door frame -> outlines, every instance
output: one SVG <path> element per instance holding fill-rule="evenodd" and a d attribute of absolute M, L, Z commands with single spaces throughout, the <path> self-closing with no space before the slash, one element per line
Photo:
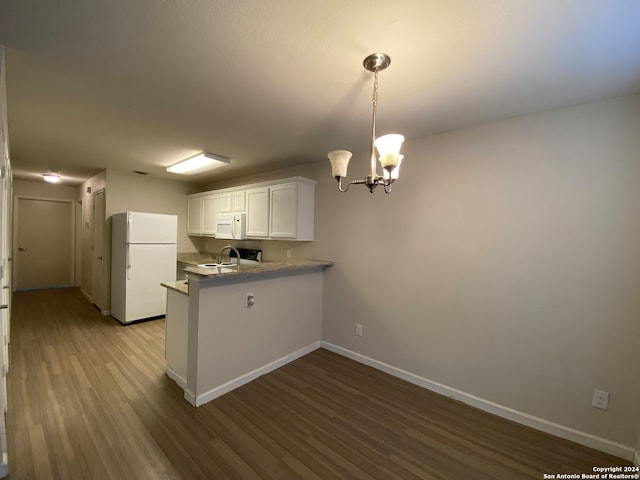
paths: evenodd
<path fill-rule="evenodd" d="M 91 194 L 91 272 L 91 301 L 98 309 L 105 316 L 110 314 L 110 310 L 106 308 L 108 304 L 109 290 L 108 279 L 105 278 L 106 264 L 110 265 L 110 244 L 107 243 L 105 235 L 107 231 L 106 212 L 106 188 L 101 188 Z M 96 230 L 97 221 L 100 221 L 102 225 L 102 239 L 102 269 L 98 272 L 94 271 L 95 263 L 95 242 L 97 237 L 95 232 Z M 103 210 L 98 218 L 96 215 L 96 199 L 98 195 L 102 195 L 102 199 Z M 101 278 L 102 287 L 100 292 L 96 292 L 94 281 L 96 274 Z M 108 248 L 109 252 L 105 252 Z"/>
<path fill-rule="evenodd" d="M 71 214 L 71 231 L 69 232 L 71 253 L 71 257 L 70 272 L 71 272 L 70 285 L 76 285 L 75 259 L 76 253 L 76 215 L 75 200 L 64 199 L 48 197 L 40 197 L 24 195 L 15 195 L 13 203 L 13 217 L 12 274 L 13 281 L 12 284 L 12 291 L 16 291 L 18 257 L 17 253 L 18 245 L 19 206 L 19 199 L 44 201 L 68 204 Z"/>

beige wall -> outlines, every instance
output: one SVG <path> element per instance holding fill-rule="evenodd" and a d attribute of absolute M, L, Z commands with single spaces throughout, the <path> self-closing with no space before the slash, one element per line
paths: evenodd
<path fill-rule="evenodd" d="M 78 190 L 76 186 L 70 186 L 62 184 L 50 184 L 43 181 L 37 182 L 14 180 L 13 183 L 13 192 L 15 196 L 43 199 L 65 200 L 74 201 L 78 200 Z"/>
<path fill-rule="evenodd" d="M 640 340 L 640 137 L 640 97 L 633 96 L 551 111 L 408 142 L 400 181 L 389 196 L 377 191 L 373 196 L 358 185 L 344 195 L 337 192 L 326 163 L 318 179 L 315 256 L 337 261 L 325 274 L 323 340 L 507 407 L 629 446 L 636 445 L 640 420 L 640 382 L 635 368 Z M 606 412 L 590 407 L 593 388 L 611 392 L 610 409 Z M 360 154 L 349 169 L 352 177 L 366 173 L 366 155 Z M 364 337 L 353 335 L 356 321 L 364 325 Z"/>

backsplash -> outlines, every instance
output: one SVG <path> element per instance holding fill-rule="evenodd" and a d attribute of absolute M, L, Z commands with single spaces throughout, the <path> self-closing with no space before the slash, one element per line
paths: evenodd
<path fill-rule="evenodd" d="M 263 261 L 287 261 L 287 251 L 290 251 L 290 260 L 305 260 L 313 257 L 314 242 L 279 241 L 269 240 L 265 241 L 255 240 L 247 240 L 239 241 L 200 237 L 199 253 L 206 253 L 216 255 L 224 246 L 229 245 L 239 248 L 262 250 L 262 257 Z"/>

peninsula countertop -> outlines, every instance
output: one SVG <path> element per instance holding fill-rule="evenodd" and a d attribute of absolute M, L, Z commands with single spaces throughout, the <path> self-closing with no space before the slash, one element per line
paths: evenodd
<path fill-rule="evenodd" d="M 196 275 L 202 279 L 245 278 L 251 278 L 263 275 L 280 272 L 290 272 L 319 269 L 332 266 L 335 262 L 322 260 L 303 260 L 299 261 L 290 261 L 262 262 L 255 264 L 241 264 L 239 272 L 236 265 L 226 266 L 220 269 L 216 267 L 209 268 L 205 267 L 191 266 L 184 269 L 187 274 Z M 175 282 L 163 282 L 162 286 L 177 291 L 181 293 L 188 294 L 188 281 L 182 280 Z"/>

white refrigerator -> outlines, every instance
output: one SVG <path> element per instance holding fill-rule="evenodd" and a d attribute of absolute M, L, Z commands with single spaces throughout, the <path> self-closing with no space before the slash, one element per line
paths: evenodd
<path fill-rule="evenodd" d="M 176 277 L 177 251 L 176 247 L 177 235 L 177 216 L 172 215 L 132 212 L 125 212 L 112 215 L 112 257 L 111 280 L 111 315 L 123 324 L 145 319 L 164 316 L 166 312 L 166 289 L 161 286 L 161 282 L 175 281 Z"/>

